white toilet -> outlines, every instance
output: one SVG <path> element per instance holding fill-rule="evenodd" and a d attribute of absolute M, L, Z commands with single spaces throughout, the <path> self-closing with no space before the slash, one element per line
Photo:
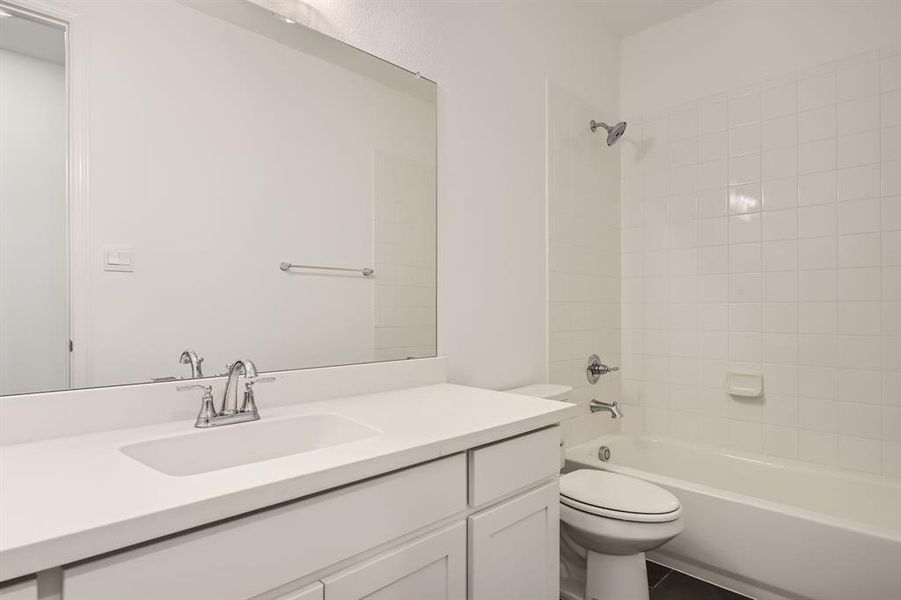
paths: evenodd
<path fill-rule="evenodd" d="M 590 469 L 583 469 L 563 475 L 560 480 L 560 511 L 562 546 L 572 554 L 585 555 L 584 600 L 647 600 L 649 596 L 644 553 L 662 545 L 680 533 L 683 528 L 680 503 L 674 495 L 661 487 L 642 480 L 614 473 Z M 575 591 L 564 584 L 561 591 L 563 597 L 568 599 L 579 598 Z"/>
<path fill-rule="evenodd" d="M 560 476 L 561 561 L 561 597 L 565 600 L 649 600 L 645 553 L 666 543 L 682 531 L 681 507 L 678 498 L 663 488 L 642 480 L 610 472 L 591 469 L 583 469 Z M 564 400 L 572 388 L 568 386 L 540 384 L 507 390 L 512 393 Z M 561 469 L 565 464 L 561 445 Z"/>

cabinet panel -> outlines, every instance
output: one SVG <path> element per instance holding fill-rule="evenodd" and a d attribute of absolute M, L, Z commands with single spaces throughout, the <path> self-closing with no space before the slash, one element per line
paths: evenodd
<path fill-rule="evenodd" d="M 13 583 L 0 584 L 0 600 L 37 600 L 38 596 L 37 591 L 37 583 L 35 578 L 32 578 Z"/>
<path fill-rule="evenodd" d="M 560 455 L 559 451 L 560 437 L 559 427 L 553 427 L 496 443 L 469 451 L 469 506 L 478 506 L 534 484 L 541 480 L 558 474 L 560 469 Z"/>
<path fill-rule="evenodd" d="M 469 582 L 470 600 L 557 600 L 559 596 L 559 487 L 556 481 L 469 517 Z"/>
<path fill-rule="evenodd" d="M 462 522 L 425 536 L 322 580 L 325 585 L 325 600 L 388 600 L 409 599 L 438 600 L 466 600 L 466 525 Z"/>
<path fill-rule="evenodd" d="M 466 466 L 464 454 L 460 454 L 300 501 L 64 569 L 65 600 L 245 600 L 453 515 L 466 509 Z"/>

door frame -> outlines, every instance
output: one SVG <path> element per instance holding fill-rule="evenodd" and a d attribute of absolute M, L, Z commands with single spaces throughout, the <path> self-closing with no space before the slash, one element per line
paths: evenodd
<path fill-rule="evenodd" d="M 67 321 L 70 349 L 67 364 L 67 390 L 88 386 L 87 332 L 90 320 L 88 296 L 89 268 L 89 248 L 88 195 L 89 173 L 88 148 L 89 127 L 87 77 L 88 49 L 87 22 L 72 5 L 46 0 L 0 0 L 0 6 L 26 15 L 30 18 L 63 28 L 65 43 L 66 139 L 66 175 Z"/>

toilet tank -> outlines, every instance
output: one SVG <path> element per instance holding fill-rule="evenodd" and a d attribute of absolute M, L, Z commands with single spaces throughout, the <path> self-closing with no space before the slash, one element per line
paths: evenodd
<path fill-rule="evenodd" d="M 555 384 L 533 384 L 525 386 L 506 390 L 506 392 L 520 395 L 531 396 L 561 401 L 566 401 L 570 392 L 573 390 L 572 386 Z M 563 469 L 565 462 L 565 449 L 562 438 L 560 444 L 560 468 Z"/>
<path fill-rule="evenodd" d="M 567 400 L 568 394 L 573 390 L 572 386 L 555 384 L 535 384 L 506 390 L 506 392 L 516 394 L 563 401 Z"/>

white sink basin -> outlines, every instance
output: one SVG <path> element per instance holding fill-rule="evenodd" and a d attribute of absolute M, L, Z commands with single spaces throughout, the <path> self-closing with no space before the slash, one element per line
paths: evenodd
<path fill-rule="evenodd" d="M 313 414 L 268 421 L 264 418 L 258 421 L 228 425 L 207 429 L 197 429 L 185 434 L 145 441 L 124 446 L 119 449 L 128 456 L 164 474 L 176 476 L 192 475 L 297 454 L 356 441 L 380 434 L 379 430 L 340 416 L 329 414 Z"/>

